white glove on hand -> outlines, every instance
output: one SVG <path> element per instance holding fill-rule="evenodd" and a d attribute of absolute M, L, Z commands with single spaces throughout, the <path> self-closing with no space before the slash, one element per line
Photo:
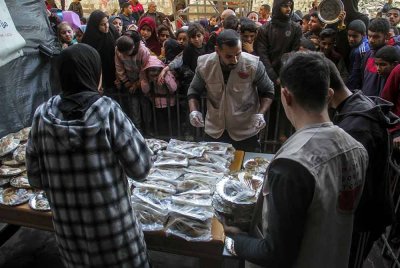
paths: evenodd
<path fill-rule="evenodd" d="M 202 113 L 198 111 L 192 111 L 189 116 L 190 118 L 190 122 L 192 126 L 197 127 L 204 127 L 204 121 Z"/>
<path fill-rule="evenodd" d="M 252 115 L 252 122 L 254 127 L 258 130 L 262 129 L 266 126 L 266 122 L 264 118 L 264 114 L 256 114 Z"/>

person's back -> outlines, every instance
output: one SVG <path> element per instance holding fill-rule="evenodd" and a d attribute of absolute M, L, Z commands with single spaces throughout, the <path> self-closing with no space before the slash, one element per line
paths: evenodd
<path fill-rule="evenodd" d="M 310 172 L 315 180 L 314 198 L 310 204 L 306 221 L 304 227 L 304 232 L 296 262 L 294 267 L 320 267 L 321 263 L 326 263 L 326 267 L 346 267 L 348 262 L 354 217 L 353 213 L 358 201 L 363 185 L 361 174 L 365 174 L 365 168 L 367 156 L 362 146 L 341 129 L 332 125 L 332 123 L 326 123 L 311 126 L 298 131 L 290 137 L 277 153 L 274 160 L 285 159 L 291 160 L 300 164 Z"/>
<path fill-rule="evenodd" d="M 251 234 L 258 238 L 251 237 L 232 229 L 234 227 L 225 226 L 225 233 L 234 238 L 234 249 L 238 256 L 264 267 L 295 267 L 306 268 L 333 267 L 347 267 L 350 249 L 355 207 L 356 209 L 361 195 L 368 159 L 367 153 L 363 146 L 347 133 L 330 122 L 327 108 L 328 100 L 332 99 L 333 91 L 329 87 L 329 69 L 323 56 L 317 53 L 295 53 L 283 66 L 280 74 L 281 80 L 281 99 L 285 112 L 296 131 L 282 146 L 270 163 L 267 174 L 257 205 L 251 228 Z"/>
<path fill-rule="evenodd" d="M 330 82 L 335 94 L 331 102 L 331 107 L 335 109 L 335 114 L 333 120 L 335 124 L 343 129 L 364 146 L 367 151 L 369 156 L 369 160 L 365 183 L 360 202 L 355 214 L 351 254 L 349 267 L 361 267 L 374 243 L 384 231 L 386 226 L 391 224 L 393 212 L 393 206 L 389 190 L 389 178 L 390 140 L 388 132 L 388 128 L 394 125 L 398 122 L 398 118 L 390 112 L 392 104 L 377 97 L 372 99 L 367 97 L 360 91 L 353 93 L 348 89 L 340 78 L 337 70 L 332 62 L 328 62 L 331 71 Z"/>
<path fill-rule="evenodd" d="M 63 94 L 55 96 L 38 108 L 34 117 L 27 148 L 27 167 L 30 185 L 44 189 L 50 202 L 54 228 L 61 257 L 66 267 L 149 267 L 143 233 L 132 208 L 127 190 L 127 176 L 139 180 L 145 178 L 151 166 L 150 151 L 141 135 L 115 102 L 107 97 L 101 97 L 97 91 L 101 72 L 100 57 L 94 49 L 82 43 L 63 51 L 60 56 L 60 75 Z"/>

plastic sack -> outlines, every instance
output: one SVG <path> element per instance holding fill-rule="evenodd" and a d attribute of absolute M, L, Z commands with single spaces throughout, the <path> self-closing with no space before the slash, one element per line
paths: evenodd
<path fill-rule="evenodd" d="M 147 180 L 149 181 L 142 182 L 138 182 L 134 181 L 133 184 L 135 187 L 143 189 L 154 190 L 160 191 L 171 194 L 175 194 L 176 193 L 176 189 L 175 185 L 165 181 L 153 180 Z"/>
<path fill-rule="evenodd" d="M 150 171 L 148 177 L 147 175 L 147 180 L 156 180 L 165 181 L 175 185 L 179 182 L 175 181 L 180 177 L 181 177 L 184 172 L 182 170 L 176 169 L 166 169 L 156 168 L 152 168 Z"/>
<path fill-rule="evenodd" d="M 181 153 L 185 155 L 190 158 L 199 157 L 201 157 L 205 151 L 206 150 L 206 146 L 202 145 L 199 143 L 182 141 L 174 139 L 171 139 L 168 145 L 167 149 L 168 151 Z"/>

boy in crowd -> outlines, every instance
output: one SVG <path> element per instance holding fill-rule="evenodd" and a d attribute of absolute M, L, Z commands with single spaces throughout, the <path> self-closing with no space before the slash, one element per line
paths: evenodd
<path fill-rule="evenodd" d="M 320 32 L 325 28 L 326 24 L 321 21 L 318 16 L 318 12 L 314 12 L 310 14 L 310 19 L 308 24 L 309 26 L 309 31 L 303 35 L 307 38 L 310 38 L 312 35 L 319 36 Z"/>
<path fill-rule="evenodd" d="M 362 60 L 365 54 L 370 50 L 367 36 L 366 35 L 366 26 L 362 20 L 354 20 L 347 27 L 348 31 L 347 32 L 348 42 L 351 48 L 351 51 L 349 57 L 349 65 L 348 69 L 350 73 L 349 78 L 346 85 L 350 90 L 360 89 L 362 82 Z"/>
<path fill-rule="evenodd" d="M 339 74 L 338 70 L 332 62 L 328 60 L 328 65 L 330 69 L 330 86 L 334 91 L 334 95 L 329 105 L 335 109 L 335 115 L 333 119 L 334 124 L 340 127 L 362 144 L 368 153 L 369 159 L 364 186 L 361 197 L 360 203 L 355 211 L 354 226 L 349 264 L 348 268 L 361 268 L 374 243 L 384 231 L 386 226 L 391 224 L 393 212 L 393 206 L 389 190 L 390 187 L 389 178 L 390 141 L 387 128 L 392 127 L 398 122 L 398 118 L 394 116 L 390 111 L 391 104 L 379 98 L 372 100 L 359 91 L 353 94 L 345 85 Z"/>
<path fill-rule="evenodd" d="M 271 19 L 270 15 L 271 13 L 271 9 L 270 5 L 266 4 L 262 4 L 259 11 L 259 18 L 258 22 L 263 25 L 270 21 Z"/>
<path fill-rule="evenodd" d="M 255 39 L 257 34 L 257 26 L 254 21 L 251 20 L 247 18 L 242 18 L 240 21 L 240 34 L 242 45 L 242 51 L 255 55 L 254 44 Z"/>
<path fill-rule="evenodd" d="M 378 74 L 376 65 L 375 64 L 374 56 L 386 43 L 389 38 L 390 25 L 387 19 L 381 18 L 375 18 L 370 24 L 368 28 L 368 40 L 371 50 L 365 54 L 362 67 L 363 72 L 362 89 L 363 93 L 367 96 L 379 96 L 380 92 L 383 88 L 385 80 L 383 77 Z"/>
<path fill-rule="evenodd" d="M 320 50 L 325 56 L 327 58 L 332 61 L 336 65 L 340 72 L 341 76 L 344 81 L 347 81 L 348 75 L 347 69 L 345 65 L 344 61 L 341 55 L 335 50 L 336 36 L 336 31 L 330 28 L 329 28 L 322 30 L 319 36 L 320 42 Z"/>
<path fill-rule="evenodd" d="M 302 25 L 301 23 L 302 29 L 303 34 L 305 34 L 309 31 L 310 27 L 309 25 L 310 19 L 311 18 L 309 14 L 307 14 L 303 16 L 302 21 Z"/>
<path fill-rule="evenodd" d="M 129 25 L 137 23 L 132 14 L 132 5 L 131 7 L 130 3 L 123 3 L 121 9 L 121 14 L 117 15 L 121 18 L 123 26 L 123 32 L 126 30 Z"/>
<path fill-rule="evenodd" d="M 387 78 L 391 73 L 392 71 L 399 63 L 400 61 L 400 50 L 395 47 L 391 46 L 384 46 L 375 54 L 374 59 L 377 70 L 377 73 L 381 76 L 385 78 L 385 83 Z"/>

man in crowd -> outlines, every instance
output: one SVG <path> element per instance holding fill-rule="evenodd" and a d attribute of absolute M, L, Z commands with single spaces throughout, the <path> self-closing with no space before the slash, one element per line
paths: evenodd
<path fill-rule="evenodd" d="M 370 50 L 368 40 L 366 33 L 366 26 L 362 20 L 354 20 L 349 24 L 347 28 L 347 32 L 348 42 L 351 49 L 349 57 L 349 65 L 348 69 L 350 73 L 348 81 L 346 83 L 347 87 L 352 90 L 361 89 L 362 79 L 362 60 L 365 54 Z"/>
<path fill-rule="evenodd" d="M 145 17 L 149 17 L 153 18 L 156 23 L 156 27 L 157 26 L 161 25 L 166 18 L 166 16 L 164 13 L 160 12 L 157 11 L 157 6 L 155 2 L 149 2 L 148 7 L 148 11 L 143 14 L 140 19 L 144 18 Z"/>
<path fill-rule="evenodd" d="M 217 38 L 216 52 L 200 56 L 194 77 L 188 91 L 191 124 L 196 127 L 205 127 L 206 139 L 210 141 L 221 141 L 231 143 L 237 150 L 252 151 L 260 151 L 257 134 L 266 124 L 264 117 L 270 106 L 274 95 L 273 85 L 266 73 L 263 65 L 258 58 L 242 51 L 242 46 L 239 35 L 236 31 L 229 29 L 220 33 Z M 200 98 L 205 90 L 207 94 L 207 113 L 204 124 L 203 116 L 199 109 Z"/>
<path fill-rule="evenodd" d="M 379 96 L 381 90 L 383 89 L 385 80 L 383 77 L 378 74 L 376 65 L 375 64 L 374 56 L 386 43 L 389 38 L 389 33 L 390 25 L 387 19 L 381 18 L 375 18 L 370 24 L 368 28 L 368 40 L 371 50 L 365 54 L 362 67 L 363 71 L 362 90 L 366 96 Z"/>
<path fill-rule="evenodd" d="M 259 23 L 261 23 L 263 25 L 270 21 L 271 19 L 270 15 L 271 13 L 271 9 L 270 5 L 266 4 L 264 4 L 260 6 L 259 13 Z"/>
<path fill-rule="evenodd" d="M 137 0 L 129 0 L 130 5 L 131 3 L 132 9 L 132 15 L 134 18 L 136 22 L 138 22 L 140 17 L 144 12 L 144 10 L 142 4 Z"/>
<path fill-rule="evenodd" d="M 121 14 L 119 14 L 120 19 L 121 17 L 122 22 L 123 32 L 125 31 L 128 26 L 136 23 L 137 22 L 133 16 L 132 13 L 132 7 L 130 3 L 126 2 L 127 3 L 123 3 L 121 7 Z"/>
<path fill-rule="evenodd" d="M 390 25 L 399 28 L 400 26 L 400 8 L 396 7 L 393 7 L 389 9 L 386 15 L 387 18 L 389 19 Z"/>
<path fill-rule="evenodd" d="M 281 99 L 287 116 L 295 128 L 297 132 L 287 140 L 279 150 L 270 164 L 264 184 L 258 200 L 253 224 L 251 230 L 253 238 L 225 222 L 224 230 L 227 236 L 234 240 L 233 250 L 238 256 L 263 267 L 278 267 L 319 268 L 323 265 L 330 267 L 347 267 L 350 253 L 354 214 L 360 198 L 368 161 L 368 154 L 361 144 L 329 120 L 328 103 L 334 93 L 329 87 L 329 69 L 323 56 L 319 54 L 310 53 L 295 53 L 281 69 Z"/>
<path fill-rule="evenodd" d="M 398 122 L 398 118 L 390 112 L 392 104 L 379 98 L 371 99 L 366 97 L 360 90 L 353 94 L 345 85 L 335 65 L 330 61 L 328 61 L 330 72 L 330 86 L 334 91 L 334 95 L 329 105 L 335 109 L 335 115 L 333 119 L 334 124 L 340 127 L 362 144 L 368 153 L 369 159 L 365 181 L 360 203 L 356 210 L 354 220 L 354 226 L 349 266 L 351 268 L 361 268 L 371 249 L 374 243 L 384 231 L 386 227 L 391 224 L 393 213 L 393 206 L 389 190 L 390 186 L 389 180 L 390 138 L 388 132 L 388 128 L 395 126 Z"/>
<path fill-rule="evenodd" d="M 259 28 L 256 43 L 256 52 L 265 67 L 269 77 L 274 82 L 275 86 L 279 86 L 279 72 L 281 64 L 281 58 L 284 53 L 298 50 L 302 33 L 301 27 L 290 19 L 293 13 L 293 9 L 294 5 L 292 1 L 284 0 L 278 0 L 274 2 L 271 22 Z"/>

